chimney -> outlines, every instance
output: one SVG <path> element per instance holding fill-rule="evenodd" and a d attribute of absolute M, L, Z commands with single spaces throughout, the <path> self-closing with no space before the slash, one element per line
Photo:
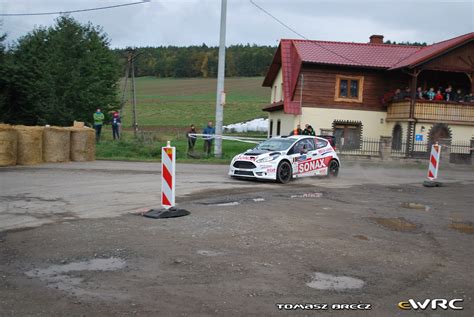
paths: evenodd
<path fill-rule="evenodd" d="M 384 36 L 382 35 L 373 35 L 371 36 L 370 37 L 370 42 L 368 43 L 375 44 L 383 44 L 383 42 Z"/>

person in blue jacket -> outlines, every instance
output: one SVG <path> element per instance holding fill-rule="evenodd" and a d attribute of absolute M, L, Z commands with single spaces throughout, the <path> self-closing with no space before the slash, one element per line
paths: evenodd
<path fill-rule="evenodd" d="M 203 129 L 203 134 L 205 134 L 205 136 L 203 136 L 204 142 L 204 152 L 208 155 L 212 154 L 211 153 L 213 138 L 214 140 L 215 129 L 213 126 L 213 122 L 211 121 L 209 121 L 207 127 Z"/>

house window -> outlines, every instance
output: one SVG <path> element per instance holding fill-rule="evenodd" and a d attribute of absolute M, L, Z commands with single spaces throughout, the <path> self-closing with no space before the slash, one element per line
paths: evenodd
<path fill-rule="evenodd" d="M 269 121 L 269 136 L 271 139 L 273 132 L 273 121 L 271 118 Z"/>
<path fill-rule="evenodd" d="M 361 123 L 343 122 L 333 122 L 334 130 L 334 135 L 337 147 L 343 150 L 350 150 L 359 149 L 361 144 L 361 127 L 362 127 Z"/>
<path fill-rule="evenodd" d="M 335 101 L 351 102 L 355 102 L 362 103 L 363 88 L 364 76 L 348 76 L 336 75 Z"/>
<path fill-rule="evenodd" d="M 276 135 L 279 136 L 280 136 L 281 126 L 281 122 L 279 118 L 277 121 L 277 128 Z"/>

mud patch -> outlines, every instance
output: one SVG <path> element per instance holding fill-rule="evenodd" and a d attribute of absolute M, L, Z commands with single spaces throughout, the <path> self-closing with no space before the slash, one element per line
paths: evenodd
<path fill-rule="evenodd" d="M 401 205 L 401 207 L 408 209 L 422 210 L 426 211 L 430 211 L 431 209 L 431 207 L 430 206 L 418 203 L 408 202 L 402 202 Z"/>
<path fill-rule="evenodd" d="M 473 226 L 472 222 L 452 222 L 448 227 L 454 230 L 467 234 L 474 234 L 474 224 Z"/>
<path fill-rule="evenodd" d="M 127 296 L 101 289 L 94 291 L 80 287 L 84 279 L 80 273 L 86 271 L 114 271 L 119 270 L 125 267 L 126 263 L 125 261 L 119 258 L 112 257 L 103 259 L 101 258 L 80 262 L 76 262 L 60 265 L 55 265 L 42 269 L 34 269 L 24 273 L 28 276 L 34 278 L 38 278 L 47 284 L 47 287 L 56 289 L 75 295 L 87 295 L 106 299 L 119 298 L 123 299 Z"/>
<path fill-rule="evenodd" d="M 402 217 L 398 218 L 390 218 L 372 217 L 367 218 L 371 221 L 376 223 L 388 229 L 401 232 L 413 232 L 420 228 L 421 226 L 411 222 Z"/>
<path fill-rule="evenodd" d="M 309 287 L 321 290 L 335 290 L 358 289 L 362 288 L 366 284 L 363 280 L 347 276 L 336 276 L 318 272 L 312 273 L 312 280 L 305 284 Z"/>
<path fill-rule="evenodd" d="M 361 240 L 365 240 L 368 241 L 369 239 L 367 236 L 359 234 L 360 235 L 353 235 L 353 237 Z"/>

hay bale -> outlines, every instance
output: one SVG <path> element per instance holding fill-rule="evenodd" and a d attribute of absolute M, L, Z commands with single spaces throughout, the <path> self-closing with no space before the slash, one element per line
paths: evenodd
<path fill-rule="evenodd" d="M 38 164 L 43 162 L 43 132 L 44 128 L 36 126 L 23 126 L 14 126 L 14 128 L 17 132 L 18 136 L 17 164 L 23 165 L 27 165 Z"/>
<path fill-rule="evenodd" d="M 17 132 L 9 125 L 4 124 L 0 124 L 0 166 L 8 166 L 15 165 L 17 160 Z"/>
<path fill-rule="evenodd" d="M 87 161 L 91 161 L 95 160 L 95 130 L 88 128 L 74 128 L 67 128 L 71 132 L 70 151 L 70 157 L 72 161 L 80 161 L 78 162 Z"/>
<path fill-rule="evenodd" d="M 43 133 L 43 162 L 65 162 L 69 161 L 70 157 L 70 132 L 68 128 L 56 127 L 45 127 Z"/>

